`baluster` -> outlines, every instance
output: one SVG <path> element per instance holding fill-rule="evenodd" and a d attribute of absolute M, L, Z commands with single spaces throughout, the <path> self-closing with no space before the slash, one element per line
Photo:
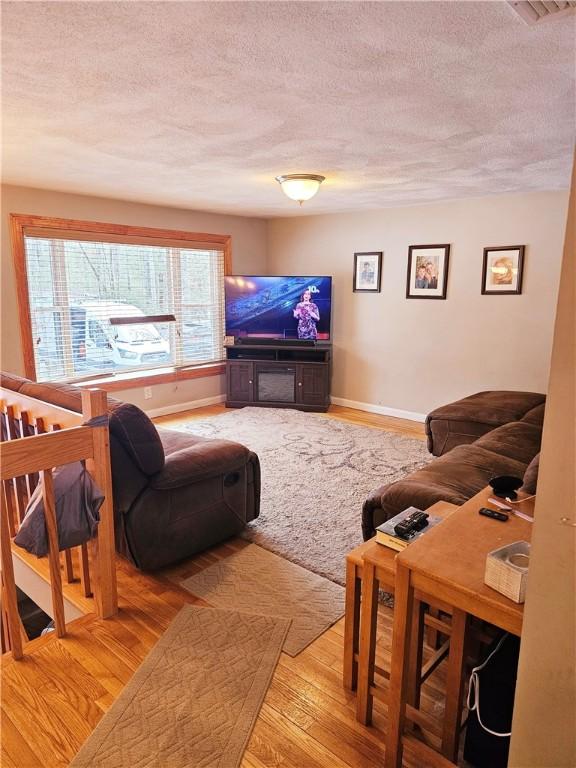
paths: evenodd
<path fill-rule="evenodd" d="M 3 497 L 5 500 L 7 519 L 8 528 L 10 537 L 13 538 L 16 534 L 18 526 L 18 521 L 16 511 L 14 489 L 12 480 L 2 480 Z"/>
<path fill-rule="evenodd" d="M 35 432 L 37 435 L 46 433 L 45 422 L 43 417 L 36 417 L 34 421 L 34 426 Z"/>
<path fill-rule="evenodd" d="M 18 611 L 17 596 L 14 575 L 11 545 L 11 539 L 9 531 L 7 506 L 4 491 L 0 497 L 0 542 L 2 561 L 3 603 L 6 611 L 10 645 L 14 659 L 21 659 L 23 655 L 22 644 L 22 637 L 20 631 L 20 620 Z"/>
<path fill-rule="evenodd" d="M 8 623 L 8 618 L 6 608 L 6 598 L 3 583 L 3 576 L 0 570 L 0 587 L 1 591 L 0 610 L 1 614 L 0 635 L 0 649 L 2 654 L 9 652 L 11 650 L 10 639 L 10 635 Z"/>
<path fill-rule="evenodd" d="M 73 583 L 75 580 L 74 570 L 72 556 L 72 549 L 67 549 L 63 551 L 64 559 L 64 568 L 66 580 L 67 584 Z"/>
<path fill-rule="evenodd" d="M 6 417 L 6 403 L 4 399 L 0 399 L 0 442 L 4 442 L 8 439 L 8 435 Z"/>
<path fill-rule="evenodd" d="M 26 483 L 23 476 L 13 478 L 13 482 L 15 490 L 16 500 L 16 506 L 18 514 L 18 521 L 21 523 L 24 517 L 27 503 L 28 501 Z M 7 405 L 6 412 L 8 439 L 11 440 L 18 439 L 18 434 L 16 428 L 16 418 L 13 405 Z"/>
<path fill-rule="evenodd" d="M 4 495 L 7 511 L 7 518 L 9 534 L 11 538 L 15 537 L 17 525 L 17 518 L 15 513 L 16 509 L 13 481 L 14 480 L 11 479 L 2 481 L 2 492 Z M 4 442 L 10 440 L 10 435 L 8 425 L 7 410 L 7 406 L 4 399 L 0 399 L 0 442 Z M 6 635 L 9 641 L 8 633 Z M 9 631 L 5 628 L 6 633 Z"/>
<path fill-rule="evenodd" d="M 34 435 L 38 435 L 46 433 L 45 423 L 43 417 L 33 417 L 30 424 L 31 434 Z M 39 473 L 34 473 L 28 476 L 31 480 L 31 488 L 32 492 L 35 490 L 39 482 Z"/>
<path fill-rule="evenodd" d="M 79 546 L 80 564 L 80 578 L 84 596 L 89 598 L 93 596 L 91 584 L 89 565 L 89 561 L 88 548 L 86 542 Z"/>
<path fill-rule="evenodd" d="M 48 469 L 41 471 L 43 498 L 47 533 L 48 537 L 50 577 L 53 610 L 57 637 L 63 637 L 66 633 L 60 563 L 54 493 L 52 471 Z"/>
<path fill-rule="evenodd" d="M 20 437 L 24 438 L 34 434 L 34 429 L 31 423 L 29 412 L 26 410 L 20 410 Z M 34 491 L 39 479 L 38 474 L 36 473 L 30 473 L 25 476 L 28 498 L 29 499 Z"/>

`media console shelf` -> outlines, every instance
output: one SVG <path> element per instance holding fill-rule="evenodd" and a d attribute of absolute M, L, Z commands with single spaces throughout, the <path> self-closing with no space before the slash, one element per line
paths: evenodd
<path fill-rule="evenodd" d="M 240 407 L 248 405 L 270 407 L 287 407 L 309 411 L 326 411 L 330 402 L 331 345 L 319 343 L 313 346 L 268 345 L 243 343 L 226 347 L 226 407 Z"/>

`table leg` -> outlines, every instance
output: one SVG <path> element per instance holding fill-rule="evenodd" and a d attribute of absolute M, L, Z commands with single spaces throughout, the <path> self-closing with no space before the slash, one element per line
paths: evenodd
<path fill-rule="evenodd" d="M 373 697 L 369 690 L 374 682 L 374 673 L 378 600 L 378 583 L 375 566 L 368 562 L 364 562 L 362 580 L 362 593 L 358 672 L 357 720 L 366 725 L 371 724 Z"/>
<path fill-rule="evenodd" d="M 465 650 L 468 620 L 468 614 L 462 610 L 454 608 L 452 616 L 452 628 L 446 678 L 446 703 L 444 719 L 442 743 L 442 754 L 453 762 L 457 762 L 459 747 L 464 681 Z"/>
<path fill-rule="evenodd" d="M 343 683 L 346 688 L 353 691 L 357 689 L 358 673 L 358 664 L 355 657 L 359 651 L 360 618 L 361 580 L 358 571 L 362 569 L 351 561 L 347 560 L 346 565 L 345 621 L 344 638 L 344 654 Z"/>
<path fill-rule="evenodd" d="M 408 664 L 411 640 L 413 616 L 414 590 L 411 584 L 410 572 L 397 558 L 396 568 L 395 601 L 393 631 L 388 713 L 388 731 L 386 741 L 385 768 L 401 768 L 402 762 L 402 735 L 404 727 L 406 698 L 408 685 Z"/>
<path fill-rule="evenodd" d="M 423 650 L 424 632 L 424 622 L 425 604 L 418 600 L 414 600 L 413 607 L 412 629 L 410 641 L 410 653 L 408 661 L 408 677 L 406 697 L 406 702 L 418 710 L 420 703 L 421 680 Z"/>

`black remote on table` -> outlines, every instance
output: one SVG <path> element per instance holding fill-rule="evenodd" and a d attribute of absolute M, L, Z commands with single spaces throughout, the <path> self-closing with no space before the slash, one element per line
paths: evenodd
<path fill-rule="evenodd" d="M 508 514 L 487 508 L 482 508 L 479 510 L 479 514 L 492 518 L 496 520 L 504 522 L 509 520 Z"/>
<path fill-rule="evenodd" d="M 428 514 L 417 509 L 416 511 L 399 523 L 394 526 L 394 531 L 397 536 L 404 539 L 408 539 L 428 525 Z"/>

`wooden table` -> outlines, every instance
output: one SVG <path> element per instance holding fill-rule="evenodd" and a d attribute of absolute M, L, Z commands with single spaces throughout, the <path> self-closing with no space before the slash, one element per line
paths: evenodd
<path fill-rule="evenodd" d="M 360 633 L 358 653 L 358 676 L 357 719 L 365 725 L 371 724 L 373 699 L 375 696 L 386 702 L 388 696 L 375 686 L 375 672 L 389 678 L 388 672 L 375 666 L 375 654 L 377 630 L 378 593 L 381 588 L 394 594 L 395 588 L 396 560 L 398 552 L 382 545 L 376 543 L 363 552 L 363 565 L 361 595 Z M 431 724 L 422 720 L 416 711 L 419 705 L 422 676 L 422 652 L 424 623 L 431 620 L 424 610 L 425 606 L 431 604 L 433 608 L 449 613 L 451 607 L 440 601 L 431 599 L 426 595 L 418 592 L 415 599 L 414 610 L 417 628 L 412 637 L 413 641 L 410 656 L 412 662 L 409 674 L 409 698 L 411 718 L 425 727 L 431 728 Z M 439 502 L 426 510 L 431 516 L 446 517 L 459 508 L 447 502 Z M 444 649 L 436 657 L 426 674 L 430 674 L 445 655 Z M 437 620 L 437 627 L 447 635 L 451 636 L 451 626 Z"/>
<path fill-rule="evenodd" d="M 360 623 L 361 601 L 365 558 L 377 568 L 374 577 L 382 588 L 393 594 L 395 581 L 395 559 L 398 552 L 392 549 L 378 544 L 374 537 L 354 548 L 346 557 L 346 579 L 343 681 L 346 688 L 355 692 L 358 682 L 358 662 L 360 638 Z M 457 506 L 444 502 L 439 502 L 430 509 L 429 513 L 442 516 L 458 508 Z M 376 632 L 375 615 L 371 625 Z"/>
<path fill-rule="evenodd" d="M 396 557 L 395 602 L 385 764 L 386 768 L 402 768 L 402 742 L 415 739 L 410 735 L 403 736 L 409 687 L 409 663 L 416 589 L 452 606 L 453 635 L 461 639 L 450 644 L 446 686 L 446 704 L 442 740 L 442 755 L 456 763 L 459 743 L 461 705 L 463 696 L 464 641 L 468 616 L 475 616 L 516 635 L 521 635 L 523 606 L 515 603 L 484 584 L 486 556 L 491 551 L 519 540 L 531 541 L 532 523 L 515 516 L 505 523 L 478 515 L 481 506 L 493 506 L 486 502 L 493 493 L 489 487 L 476 495 L 425 536 L 414 542 Z M 533 500 L 516 507 L 529 515 L 533 515 Z M 439 755 L 427 747 L 431 761 Z M 420 750 L 426 746 L 418 742 Z"/>

